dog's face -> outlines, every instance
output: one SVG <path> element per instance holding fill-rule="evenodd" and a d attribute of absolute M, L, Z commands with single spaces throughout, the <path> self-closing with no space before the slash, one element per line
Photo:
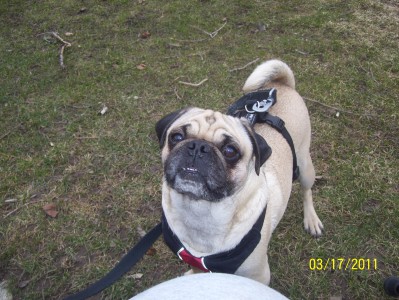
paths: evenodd
<path fill-rule="evenodd" d="M 232 195 L 246 183 L 250 172 L 255 172 L 259 175 L 260 166 L 265 162 L 271 152 L 265 140 L 253 131 L 246 121 L 209 110 L 204 110 L 196 108 L 187 108 L 168 115 L 156 123 L 156 130 L 162 150 L 162 160 L 164 168 L 164 174 L 168 187 L 194 200 L 220 201 L 224 198 Z"/>

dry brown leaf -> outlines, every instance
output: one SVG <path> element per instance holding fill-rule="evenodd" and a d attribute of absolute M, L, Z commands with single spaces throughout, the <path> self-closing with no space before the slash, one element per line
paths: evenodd
<path fill-rule="evenodd" d="M 139 34 L 139 36 L 140 38 L 145 39 L 149 38 L 151 35 L 152 34 L 148 31 L 145 31 Z"/>
<path fill-rule="evenodd" d="M 43 206 L 43 209 L 46 214 L 47 215 L 53 218 L 54 218 L 58 215 L 58 211 L 56 209 L 56 205 L 52 203 L 48 204 L 47 204 Z"/>
<path fill-rule="evenodd" d="M 29 284 L 30 280 L 23 280 L 25 281 L 21 281 L 18 283 L 18 287 L 22 289 L 24 288 Z"/>
<path fill-rule="evenodd" d="M 150 256 L 154 256 L 155 255 L 157 251 L 156 250 L 154 247 L 152 247 L 148 249 L 146 253 L 146 255 Z"/>

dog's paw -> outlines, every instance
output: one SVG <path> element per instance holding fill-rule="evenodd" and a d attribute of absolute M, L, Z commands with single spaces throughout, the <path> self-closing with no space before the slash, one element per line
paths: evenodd
<path fill-rule="evenodd" d="M 190 267 L 192 268 L 188 271 L 184 273 L 184 276 L 189 275 L 200 273 L 204 273 L 205 272 L 197 268 L 194 267 Z"/>
<path fill-rule="evenodd" d="M 195 274 L 194 270 L 190 269 L 190 270 L 185 272 L 184 275 L 185 276 Z"/>
<path fill-rule="evenodd" d="M 321 236 L 323 231 L 324 227 L 322 223 L 315 212 L 310 214 L 305 215 L 304 220 L 304 227 L 307 232 L 316 238 Z"/>

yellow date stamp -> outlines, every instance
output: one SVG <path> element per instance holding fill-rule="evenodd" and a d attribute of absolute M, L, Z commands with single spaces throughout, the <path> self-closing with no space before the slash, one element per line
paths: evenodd
<path fill-rule="evenodd" d="M 340 257 L 336 258 L 309 258 L 309 269 L 313 271 L 322 271 L 331 270 L 336 271 L 334 270 L 343 271 L 362 271 L 366 270 L 369 271 L 378 269 L 378 262 L 376 258 L 349 258 Z"/>

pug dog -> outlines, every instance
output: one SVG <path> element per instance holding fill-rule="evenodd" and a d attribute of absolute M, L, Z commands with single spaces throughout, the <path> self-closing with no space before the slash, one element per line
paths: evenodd
<path fill-rule="evenodd" d="M 156 123 L 156 131 L 160 143 L 163 168 L 162 203 L 164 218 L 173 239 L 177 239 L 182 251 L 188 253 L 192 259 L 203 263 L 205 257 L 215 258 L 220 253 L 230 254 L 245 251 L 248 234 L 255 230 L 259 235 L 258 242 L 231 273 L 250 278 L 268 285 L 270 281 L 270 272 L 267 254 L 268 246 L 272 233 L 281 219 L 286 209 L 293 185 L 293 154 L 289 145 L 281 133 L 266 123 L 257 123 L 251 126 L 246 118 L 239 118 L 208 109 L 190 107 L 171 113 Z M 322 234 L 323 226 L 314 209 L 311 189 L 315 180 L 315 172 L 310 155 L 311 129 L 308 111 L 302 98 L 295 90 L 295 79 L 292 71 L 287 64 L 278 60 L 270 60 L 259 65 L 247 79 L 243 88 L 244 93 L 273 88 L 277 90 L 277 102 L 269 109 L 269 113 L 282 119 L 293 141 L 298 166 L 300 171 L 299 180 L 303 196 L 305 230 L 317 237 Z M 204 263 L 202 268 L 194 264 L 190 273 L 208 270 Z"/>

